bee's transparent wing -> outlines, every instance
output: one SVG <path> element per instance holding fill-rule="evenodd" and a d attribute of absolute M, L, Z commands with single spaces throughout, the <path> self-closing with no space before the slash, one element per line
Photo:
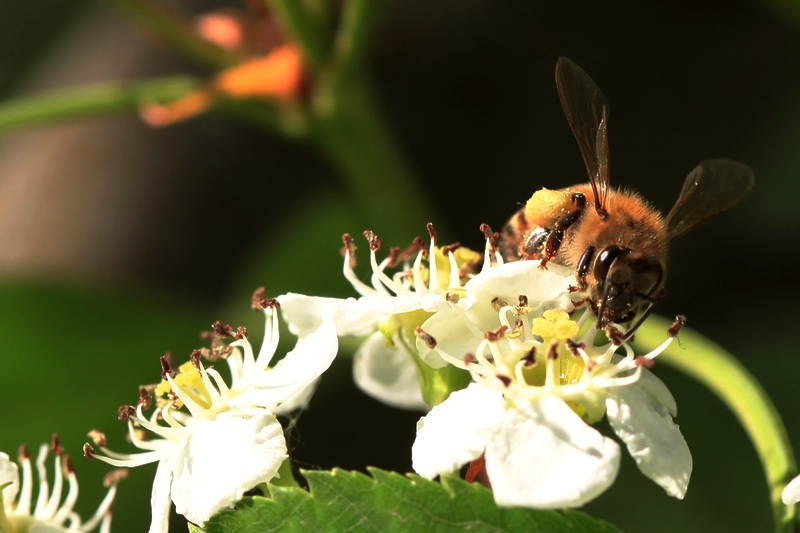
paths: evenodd
<path fill-rule="evenodd" d="M 556 66 L 556 81 L 558 93 L 568 121 L 580 147 L 595 197 L 595 207 L 600 214 L 606 212 L 609 183 L 609 152 L 607 127 L 610 108 L 607 100 L 597 85 L 582 68 L 567 58 L 560 57 Z"/>
<path fill-rule="evenodd" d="M 678 199 L 666 218 L 670 239 L 673 240 L 691 230 L 704 221 L 728 211 L 741 201 L 753 187 L 754 177 L 752 170 L 746 165 L 728 159 L 704 160 L 688 175 Z"/>

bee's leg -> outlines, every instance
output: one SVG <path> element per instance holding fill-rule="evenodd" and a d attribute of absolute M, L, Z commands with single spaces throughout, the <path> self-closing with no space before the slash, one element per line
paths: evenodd
<path fill-rule="evenodd" d="M 562 244 L 566 230 L 579 220 L 586 206 L 586 197 L 581 193 L 574 193 L 571 197 L 577 208 L 558 219 L 549 234 L 545 243 L 543 256 L 541 262 L 541 268 L 544 268 L 549 261 L 553 259 L 558 252 Z"/>
<path fill-rule="evenodd" d="M 622 339 L 626 341 L 632 338 L 632 337 L 636 331 L 642 324 L 652 311 L 654 307 L 654 301 L 650 300 L 647 306 L 644 311 L 637 320 L 624 335 Z"/>
<path fill-rule="evenodd" d="M 579 290 L 583 291 L 587 289 L 586 275 L 593 259 L 595 254 L 595 246 L 588 246 L 581 257 L 576 268 L 576 275 Z"/>

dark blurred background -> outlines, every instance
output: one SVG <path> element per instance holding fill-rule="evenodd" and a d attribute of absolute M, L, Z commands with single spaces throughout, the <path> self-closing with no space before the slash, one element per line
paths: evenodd
<path fill-rule="evenodd" d="M 800 446 L 797 382 L 800 378 L 795 302 L 800 294 L 800 213 L 794 203 L 800 192 L 800 6 L 752 1 L 581 2 L 407 0 L 394 3 L 376 37 L 371 59 L 379 96 L 395 136 L 436 210 L 423 222 L 434 221 L 448 238 L 481 250 L 480 222 L 499 228 L 537 188 L 560 188 L 586 180 L 583 162 L 559 104 L 553 74 L 557 57 L 566 56 L 585 68 L 611 103 L 610 135 L 612 183 L 639 191 L 665 213 L 671 207 L 688 172 L 702 159 L 732 157 L 753 167 L 757 186 L 742 206 L 676 242 L 671 252 L 668 297 L 657 305 L 659 315 L 687 314 L 689 325 L 733 352 L 766 387 L 784 418 L 793 445 Z M 273 296 L 288 291 L 344 296 L 353 294 L 340 276 L 339 235 L 390 225 L 391 220 L 369 220 L 347 208 L 347 192 L 334 171 L 314 149 L 213 114 L 161 130 L 148 129 L 135 117 L 116 116 L 27 129 L 0 138 L 0 328 L 5 352 L 0 379 L 0 449 L 11 454 L 22 440 L 34 445 L 59 431 L 69 452 L 78 455 L 87 429 L 102 427 L 114 449 L 125 449 L 122 424 L 114 421 L 117 405 L 135 401 L 136 385 L 158 381 L 158 356 L 171 349 L 180 358 L 201 344 L 196 335 L 218 318 L 260 331 L 260 321 L 246 314 L 251 290 L 263 284 Z M 711 393 L 663 364 L 655 370 L 670 387 L 680 406 L 679 422 L 696 461 L 686 501 L 671 500 L 626 458 L 617 484 L 586 509 L 629 532 L 765 531 L 772 527 L 766 485 L 754 451 L 733 417 Z M 172 52 L 103 3 L 10 0 L 0 3 L 0 94 L 6 98 L 88 82 L 203 71 Z M 309 410 L 298 419 L 290 438 L 298 467 L 363 469 L 368 465 L 407 472 L 418 414 L 395 411 L 366 397 L 351 386 L 348 359 L 343 356 L 326 376 Z M 114 531 L 142 531 L 149 522 L 149 485 L 155 468 L 143 467 L 120 487 Z M 83 493 L 78 508 L 87 517 L 100 499 L 99 482 L 106 465 L 77 460 Z M 205 1 L 179 4 L 196 13 L 223 5 Z"/>

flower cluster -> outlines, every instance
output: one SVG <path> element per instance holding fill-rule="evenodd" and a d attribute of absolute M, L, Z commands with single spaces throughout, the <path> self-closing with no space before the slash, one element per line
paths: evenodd
<path fill-rule="evenodd" d="M 275 417 L 304 406 L 313 392 L 316 379 L 330 366 L 338 347 L 328 341 L 335 332 L 332 320 L 322 319 L 317 330 L 301 337 L 295 348 L 273 367 L 269 366 L 278 347 L 279 331 L 276 314 L 279 304 L 274 300 L 261 298 L 263 290 L 259 290 L 253 298 L 256 305 L 262 308 L 266 318 L 265 337 L 259 353 L 255 355 L 244 327 L 237 330 L 215 323 L 217 337 L 234 337 L 235 341 L 223 348 L 217 346 L 208 354 L 216 359 L 224 358 L 230 368 L 231 382 L 229 386 L 215 368 L 203 366 L 200 349 L 193 352 L 191 360 L 175 372 L 163 357 L 163 381 L 158 387 L 144 388 L 138 405 L 120 407 L 120 418 L 127 420 L 131 442 L 145 452 L 134 454 L 117 453 L 106 448 L 106 436 L 96 430 L 89 433 L 100 453 L 87 443 L 84 448 L 85 455 L 116 466 L 131 467 L 157 462 L 158 466 L 153 487 L 151 533 L 167 532 L 170 502 L 191 522 L 200 525 L 221 509 L 231 506 L 243 497 L 244 492 L 276 477 L 287 453 L 282 426 Z M 152 391 L 157 399 L 156 409 L 149 418 L 143 413 L 150 403 Z M 143 439 L 140 428 L 152 434 L 155 438 Z"/>
<path fill-rule="evenodd" d="M 90 432 L 98 452 L 87 443 L 84 454 L 117 466 L 129 467 L 158 462 L 153 489 L 151 533 L 165 533 L 171 501 L 190 522 L 202 525 L 217 511 L 234 505 L 247 490 L 273 479 L 288 456 L 283 430 L 276 417 L 307 405 L 318 379 L 336 357 L 339 336 L 367 336 L 353 362 L 356 382 L 370 395 L 397 407 L 431 411 L 419 421 L 412 451 L 413 468 L 426 479 L 453 472 L 470 463 L 469 480 L 479 474 L 492 486 L 497 504 L 545 508 L 576 507 L 592 499 L 612 485 L 619 467 L 620 446 L 591 426 L 605 417 L 644 473 L 674 497 L 684 497 L 693 465 L 688 448 L 672 417 L 676 415 L 676 403 L 664 384 L 648 370 L 654 359 L 671 343 L 682 323 L 677 320 L 661 347 L 638 358 L 622 334 L 604 342 L 589 308 L 581 308 L 572 270 L 552 263 L 544 270 L 537 261 L 503 262 L 489 228 L 481 267 L 481 255 L 456 245 L 437 247 L 434 228 L 429 224 L 430 245 L 417 239 L 408 250 L 393 249 L 379 262 L 380 241 L 372 232 L 364 232 L 370 247 L 370 284 L 356 276 L 353 240 L 344 236 L 344 274 L 361 297 L 344 299 L 289 294 L 265 300 L 261 289 L 253 297 L 254 309 L 265 312 L 265 339 L 256 356 L 245 331 L 216 323 L 212 348 L 193 352 L 190 361 L 175 369 L 162 357 L 162 383 L 141 389 L 139 404 L 120 408 L 120 418 L 127 420 L 131 443 L 144 452 L 129 455 L 110 451 L 101 432 Z M 450 383 L 442 396 L 424 396 L 424 384 L 433 373 L 450 369 L 465 377 L 462 385 Z M 278 311 L 299 340 L 295 348 L 270 368 L 279 343 Z M 202 359 L 227 362 L 232 377 L 229 385 L 214 368 L 203 364 Z M 144 415 L 154 397 L 157 405 L 150 416 Z"/>
<path fill-rule="evenodd" d="M 593 499 L 612 484 L 619 468 L 620 446 L 590 426 L 606 416 L 618 437 L 623 441 L 642 472 L 675 497 L 684 497 L 692 468 L 691 454 L 673 418 L 677 412 L 675 401 L 664 384 L 646 368 L 671 343 L 680 326 L 679 320 L 659 349 L 637 358 L 623 336 L 596 346 L 597 325 L 589 309 L 576 310 L 575 278 L 571 269 L 552 263 L 542 270 L 538 261 L 522 261 L 504 264 L 488 231 L 482 271 L 475 273 L 474 263 L 459 262 L 452 247 L 436 248 L 436 234 L 429 225 L 431 244 L 427 249 L 419 245 L 412 264 L 408 259 L 399 271 L 390 276 L 385 270 L 398 264 L 401 254 L 395 249 L 380 263 L 375 256 L 381 244 L 371 232 L 364 233 L 370 245 L 371 285 L 361 282 L 352 271 L 352 241 L 345 235 L 344 273 L 361 297 L 343 300 L 290 294 L 280 298 L 289 326 L 299 333 L 316 326 L 318 315 L 334 316 L 338 335 L 370 335 L 356 356 L 354 372 L 358 384 L 369 394 L 398 407 L 420 408 L 422 404 L 416 377 L 422 363 L 430 368 L 454 367 L 470 373 L 472 384 L 456 392 L 420 420 L 412 454 L 414 470 L 428 478 L 456 471 L 468 462 L 483 461 L 498 504 L 548 508 L 575 507 Z"/>
<path fill-rule="evenodd" d="M 110 489 L 92 517 L 86 522 L 73 510 L 78 497 L 79 487 L 69 456 L 63 454 L 58 438 L 54 434 L 51 445 L 42 444 L 35 461 L 39 486 L 39 492 L 34 506 L 32 506 L 33 486 L 33 471 L 27 446 L 21 446 L 19 452 L 19 464 L 22 470 L 22 480 L 20 484 L 19 467 L 4 453 L 0 453 L 0 490 L 2 494 L 2 505 L 0 509 L 0 530 L 9 533 L 24 533 L 36 531 L 51 531 L 55 532 L 84 533 L 91 531 L 100 526 L 100 533 L 109 533 L 111 521 L 111 508 L 116 492 L 116 484 L 125 477 L 127 472 L 123 470 L 112 471 L 105 477 L 105 485 Z M 51 492 L 47 474 L 46 461 L 50 450 L 55 454 L 54 467 L 55 475 Z M 62 502 L 65 479 L 67 484 L 67 492 Z"/>

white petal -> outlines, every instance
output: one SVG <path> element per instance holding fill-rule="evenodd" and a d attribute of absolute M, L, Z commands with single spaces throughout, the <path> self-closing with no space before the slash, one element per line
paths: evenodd
<path fill-rule="evenodd" d="M 667 407 L 636 384 L 610 389 L 606 402 L 608 419 L 613 430 L 627 446 L 642 473 L 664 488 L 669 495 L 682 499 L 686 493 L 692 469 L 692 457 L 678 426 L 674 423 Z"/>
<path fill-rule="evenodd" d="M 646 368 L 642 368 L 642 373 L 637 383 L 646 393 L 652 397 L 659 403 L 667 407 L 668 411 L 673 417 L 677 416 L 677 404 L 672 394 L 662 380 Z"/>
<path fill-rule="evenodd" d="M 333 319 L 329 317 L 322 317 L 316 330 L 299 339 L 295 348 L 273 368 L 251 377 L 248 382 L 252 387 L 230 401 L 230 405 L 242 406 L 257 405 L 274 412 L 285 402 L 296 402 L 298 393 L 308 390 L 309 386 L 329 367 L 335 358 L 338 348 L 338 340 Z"/>
<path fill-rule="evenodd" d="M 785 505 L 789 506 L 800 501 L 800 475 L 791 480 L 784 489 L 782 493 L 782 500 Z"/>
<path fill-rule="evenodd" d="M 476 276 L 464 286 L 467 290 L 466 309 L 469 315 L 483 331 L 496 328 L 497 312 L 491 304 L 494 299 L 499 298 L 511 305 L 517 305 L 519 295 L 526 295 L 535 314 L 548 309 L 562 309 L 570 312 L 574 307 L 570 297 L 569 287 L 576 284 L 573 270 L 550 262 L 545 270 L 540 270 L 538 261 L 516 261 L 488 269 Z"/>
<path fill-rule="evenodd" d="M 425 478 L 431 479 L 441 474 L 452 472 L 469 462 L 481 456 L 498 428 L 505 410 L 504 399 L 500 393 L 484 388 L 477 384 L 472 384 L 466 389 L 452 393 L 447 400 L 433 408 L 428 415 L 420 419 L 417 426 L 417 436 L 412 448 L 412 464 L 415 471 Z"/>
<path fill-rule="evenodd" d="M 483 339 L 483 334 L 486 330 L 498 328 L 500 324 L 495 313 L 495 322 L 478 333 L 468 327 L 460 313 L 454 308 L 434 314 L 422 324 L 421 328 L 436 340 L 437 347 L 449 355 L 461 360 L 469 353 L 474 353 Z M 416 347 L 422 360 L 434 369 L 444 368 L 448 364 L 437 352 L 429 348 L 423 339 L 416 338 Z"/>
<path fill-rule="evenodd" d="M 8 509 L 15 503 L 18 492 L 20 488 L 18 468 L 17 464 L 11 460 L 7 454 L 0 452 L 0 485 L 11 483 L 3 489 L 2 494 L 3 506 Z"/>
<path fill-rule="evenodd" d="M 353 375 L 355 383 L 366 393 L 381 402 L 397 408 L 427 412 L 429 409 L 422 397 L 419 378 L 414 363 L 409 355 L 405 350 L 394 347 L 388 346 L 384 337 L 381 333 L 374 333 L 364 342 L 355 355 L 353 367 Z"/>
<path fill-rule="evenodd" d="M 151 513 L 152 515 L 149 533 L 167 533 L 168 531 L 170 508 L 171 507 L 170 494 L 173 474 L 171 466 L 171 457 L 159 461 L 153 484 L 151 496 Z M 176 448 L 176 452 L 182 451 L 184 447 Z"/>
<path fill-rule="evenodd" d="M 323 315 L 332 316 L 336 323 L 337 336 L 357 336 L 372 333 L 376 329 L 378 321 L 383 315 L 397 314 L 422 309 L 430 312 L 447 309 L 449 305 L 442 297 L 434 294 L 413 294 L 396 297 L 378 294 L 357 299 L 351 298 L 345 299 L 313 297 L 291 293 L 277 297 L 281 304 L 282 314 L 289 325 L 290 331 L 300 337 L 307 335 L 318 327 Z"/>
<path fill-rule="evenodd" d="M 283 401 L 280 405 L 270 409 L 273 414 L 277 416 L 287 415 L 297 410 L 306 409 L 315 391 L 320 380 L 318 377 L 317 379 L 303 389 L 298 391 Z"/>
<path fill-rule="evenodd" d="M 558 397 L 546 396 L 523 409 L 508 409 L 502 421 L 501 428 L 486 450 L 486 470 L 492 485 L 496 503 L 505 506 L 521 506 L 537 508 L 556 508 L 577 507 L 595 498 L 612 484 L 618 471 L 620 456 L 619 446 L 589 426 Z"/>
<path fill-rule="evenodd" d="M 172 485 L 172 498 L 178 512 L 194 523 L 202 526 L 205 521 L 221 509 L 231 506 L 241 499 L 244 492 L 275 477 L 281 464 L 287 457 L 285 442 L 281 425 L 270 413 L 253 415 L 236 412 L 227 412 L 210 421 L 202 422 L 195 425 L 185 453 L 175 458 L 179 464 L 172 463 L 175 474 Z"/>

